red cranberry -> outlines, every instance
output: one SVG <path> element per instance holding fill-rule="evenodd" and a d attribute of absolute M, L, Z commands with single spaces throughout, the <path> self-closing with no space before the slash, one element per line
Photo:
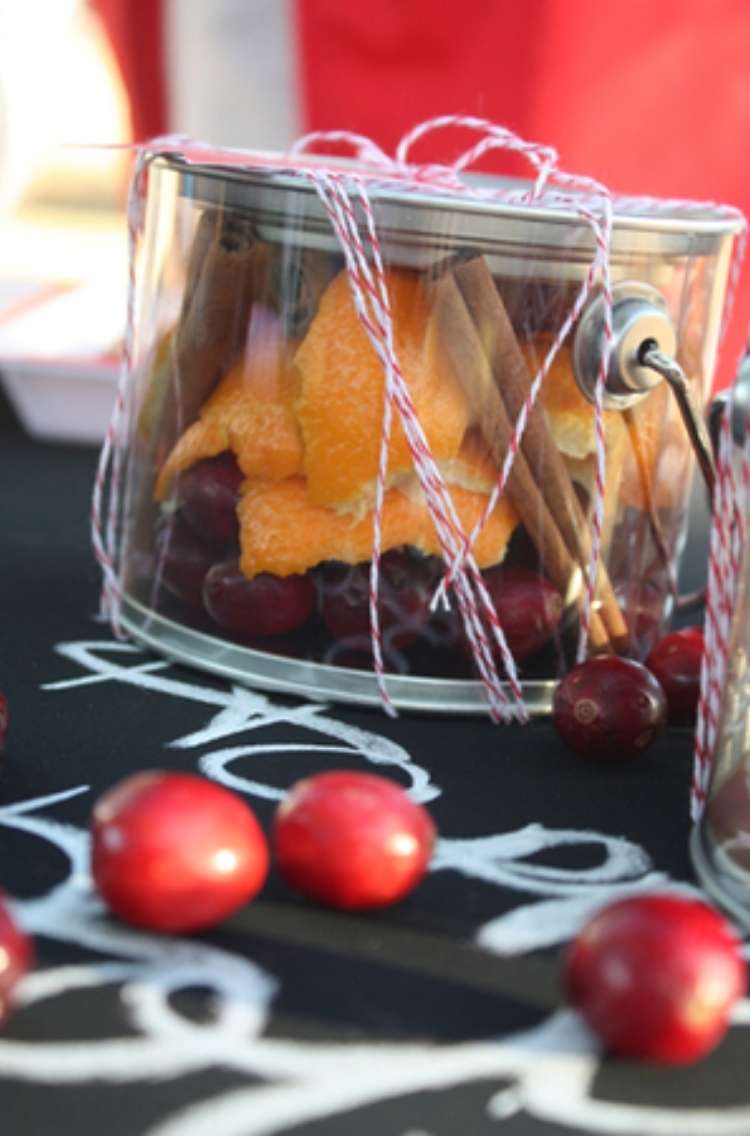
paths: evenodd
<path fill-rule="evenodd" d="M 200 461 L 180 476 L 177 488 L 177 498 L 182 516 L 200 537 L 221 548 L 238 542 L 239 530 L 236 509 L 243 477 L 234 455 L 227 451 L 215 457 Z"/>
<path fill-rule="evenodd" d="M 380 624 L 386 648 L 400 649 L 414 641 L 430 618 L 430 604 L 438 579 L 433 558 L 420 557 L 401 550 L 391 550 L 380 559 L 379 602 Z M 369 644 L 370 632 L 370 564 L 349 565 L 332 562 L 324 565 L 318 575 L 320 586 L 320 610 L 322 618 L 332 635 L 337 639 Z"/>
<path fill-rule="evenodd" d="M 362 909 L 388 906 L 405 896 L 421 880 L 427 868 L 435 836 L 434 824 L 425 809 L 412 801 L 403 789 L 383 777 L 366 773 L 335 771 L 313 776 L 294 785 L 276 812 L 273 840 L 279 870 L 291 887 L 325 904 L 342 909 Z"/>
<path fill-rule="evenodd" d="M 0 755 L 4 754 L 6 744 L 9 718 L 8 705 L 6 696 L 0 690 Z"/>
<path fill-rule="evenodd" d="M 516 661 L 521 662 L 545 644 L 559 626 L 563 611 L 563 600 L 558 590 L 544 577 L 528 569 L 497 566 L 484 572 L 483 577 L 511 651 Z M 471 650 L 463 630 L 459 639 L 465 651 Z"/>
<path fill-rule="evenodd" d="M 685 1064 L 698 1060 L 715 1047 L 727 1029 L 729 1011 L 746 988 L 746 967 L 740 953 L 738 940 L 727 922 L 704 902 L 670 895 L 646 895 L 617 901 L 599 912 L 582 929 L 568 951 L 563 972 L 567 996 L 613 1053 L 671 1064 Z"/>
<path fill-rule="evenodd" d="M 646 660 L 646 665 L 657 678 L 663 687 L 667 701 L 670 723 L 674 725 L 690 725 L 695 721 L 699 692 L 701 662 L 704 645 L 703 630 L 699 627 L 692 627 L 667 634 L 656 644 Z"/>
<path fill-rule="evenodd" d="M 33 948 L 30 940 L 15 924 L 5 904 L 0 900 L 0 1023 L 4 1020 L 12 1007 L 14 990 L 17 983 L 29 970 L 33 964 Z"/>
<path fill-rule="evenodd" d="M 216 560 L 216 552 L 201 540 L 176 514 L 165 522 L 156 538 L 156 568 L 161 582 L 168 591 L 179 599 L 193 606 L 201 606 L 204 581 L 209 570 Z"/>
<path fill-rule="evenodd" d="M 196 775 L 152 771 L 134 775 L 103 794 L 93 810 L 92 872 L 99 892 L 114 914 L 128 922 L 162 932 L 189 932 L 216 924 L 252 899 L 261 888 L 268 871 L 268 852 L 264 835 L 251 809 L 235 794 Z"/>
<path fill-rule="evenodd" d="M 293 631 L 307 622 L 314 610 L 314 587 L 309 576 L 295 575 L 280 577 L 264 573 L 249 579 L 242 574 L 237 559 L 214 565 L 206 576 L 203 592 L 204 605 L 210 616 L 224 629 L 242 638 L 249 638 L 278 635 Z"/>
<path fill-rule="evenodd" d="M 666 701 L 659 683 L 643 665 L 630 660 L 613 657 L 597 657 L 575 666 L 558 685 L 553 702 L 553 721 L 562 739 L 580 755 L 606 761 L 635 757 L 652 742 L 664 727 L 666 720 Z"/>

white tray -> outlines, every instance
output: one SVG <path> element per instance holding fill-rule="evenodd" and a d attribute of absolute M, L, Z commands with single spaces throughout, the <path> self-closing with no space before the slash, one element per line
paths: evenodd
<path fill-rule="evenodd" d="M 123 285 L 101 280 L 84 285 L 47 285 L 30 290 L 25 288 L 0 310 L 0 373 L 9 398 L 26 430 L 34 437 L 85 443 L 98 443 L 103 439 L 111 415 L 119 366 L 115 347 L 121 331 L 124 308 Z"/>
<path fill-rule="evenodd" d="M 9 398 L 22 424 L 29 434 L 37 438 L 98 444 L 103 438 L 110 419 L 117 379 L 117 365 L 103 361 L 99 365 L 89 360 L 74 362 L 59 362 L 18 359 L 0 362 L 4 384 Z"/>

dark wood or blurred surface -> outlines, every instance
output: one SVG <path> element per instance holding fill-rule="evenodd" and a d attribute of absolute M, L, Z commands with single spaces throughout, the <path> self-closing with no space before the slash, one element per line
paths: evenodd
<path fill-rule="evenodd" d="M 31 904 L 66 880 L 66 861 L 49 837 L 8 820 L 12 805 L 85 786 L 79 793 L 24 814 L 70 825 L 65 839 L 80 839 L 97 793 L 132 771 L 156 766 L 194 770 L 216 749 L 249 745 L 232 772 L 279 790 L 310 771 L 337 765 L 372 768 L 355 748 L 334 754 L 301 747 L 332 742 L 289 720 L 295 701 L 273 696 L 260 718 L 227 736 L 184 743 L 219 713 L 228 688 L 217 681 L 175 666 L 152 672 L 194 691 L 186 696 L 99 679 L 63 689 L 42 687 L 87 676 L 57 645 L 89 642 L 99 658 L 107 656 L 108 628 L 95 621 L 98 581 L 88 542 L 88 501 L 97 455 L 90 449 L 36 443 L 24 437 L 5 404 L 0 411 L 0 686 L 10 698 L 11 734 L 0 783 L 0 883 L 16 901 L 20 920 L 36 928 L 40 969 L 67 967 L 60 988 L 18 1011 L 0 1037 L 0 1093 L 4 1132 L 187 1136 L 286 1132 L 411 1136 L 504 1132 L 517 1136 L 548 1136 L 570 1132 L 684 1132 L 678 1109 L 710 1109 L 703 1132 L 749 1131 L 738 1126 L 750 1099 L 745 1072 L 750 1050 L 743 1028 L 734 1028 L 715 1055 L 692 1070 L 662 1070 L 585 1054 L 585 1036 L 564 1012 L 558 986 L 560 938 L 605 893 L 603 881 L 581 874 L 603 863 L 613 837 L 632 851 L 634 867 L 615 871 L 610 886 L 671 886 L 692 879 L 687 850 L 691 738 L 688 732 L 669 731 L 638 763 L 602 769 L 579 761 L 561 746 L 548 722 L 496 729 L 488 721 L 402 717 L 394 722 L 373 711 L 328 707 L 321 717 L 393 742 L 405 758 L 379 770 L 405 783 L 416 764 L 440 792 L 428 804 L 443 839 L 436 869 L 408 900 L 386 912 L 350 917 L 315 908 L 292 896 L 273 872 L 258 902 L 209 934 L 183 941 L 196 951 L 189 977 L 178 945 L 157 944 L 160 961 L 148 963 L 151 941 L 122 944 L 117 926 L 81 907 L 77 918 Z M 233 1059 L 212 1055 L 195 1037 L 160 1034 L 143 1009 L 172 966 L 179 990 L 167 1003 L 181 1024 L 210 1022 L 219 974 L 229 981 L 234 966 L 254 968 L 278 985 L 256 1039 L 219 1033 Z M 545 1021 L 563 1030 L 531 1059 L 509 1061 L 500 1040 L 527 1029 L 544 1038 Z M 537 949 L 508 953 L 508 932 L 493 938 L 489 925 L 523 911 L 524 935 L 550 941 Z M 255 795 L 248 798 L 268 831 L 275 801 Z M 503 1088 L 509 1115 L 502 1121 L 487 1110 L 490 1099 Z M 698 544 L 684 574 L 691 587 L 701 570 Z M 128 975 L 91 970 L 124 959 L 132 966 Z M 127 667 L 153 661 L 135 653 L 116 657 Z M 251 751 L 259 743 L 280 746 L 274 754 Z M 364 1045 L 361 1066 L 345 1064 Z"/>

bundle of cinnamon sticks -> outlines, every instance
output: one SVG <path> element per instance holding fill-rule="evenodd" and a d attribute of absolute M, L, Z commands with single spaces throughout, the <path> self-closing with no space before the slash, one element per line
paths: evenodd
<path fill-rule="evenodd" d="M 469 400 L 474 419 L 480 426 L 489 452 L 499 470 L 511 443 L 515 423 L 529 393 L 532 379 L 505 308 L 483 256 L 477 256 L 445 268 L 431 284 L 434 313 L 444 346 Z M 570 476 L 550 432 L 543 409 L 537 402 L 532 410 L 505 489 L 527 533 L 535 545 L 545 573 L 562 594 L 567 605 L 580 606 L 583 596 L 583 582 L 590 558 L 589 525 Z M 628 629 L 604 565 L 600 564 L 596 597 L 590 624 L 590 641 L 593 652 L 622 651 L 628 643 Z"/>

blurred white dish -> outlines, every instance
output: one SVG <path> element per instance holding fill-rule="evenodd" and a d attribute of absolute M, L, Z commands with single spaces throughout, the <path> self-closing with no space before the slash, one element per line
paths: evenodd
<path fill-rule="evenodd" d="M 9 398 L 26 430 L 35 437 L 89 443 L 101 442 L 111 415 L 118 374 L 118 344 L 124 309 L 123 287 L 120 283 L 110 285 L 105 279 L 84 286 L 48 285 L 29 291 L 28 286 L 0 311 L 0 372 Z"/>

